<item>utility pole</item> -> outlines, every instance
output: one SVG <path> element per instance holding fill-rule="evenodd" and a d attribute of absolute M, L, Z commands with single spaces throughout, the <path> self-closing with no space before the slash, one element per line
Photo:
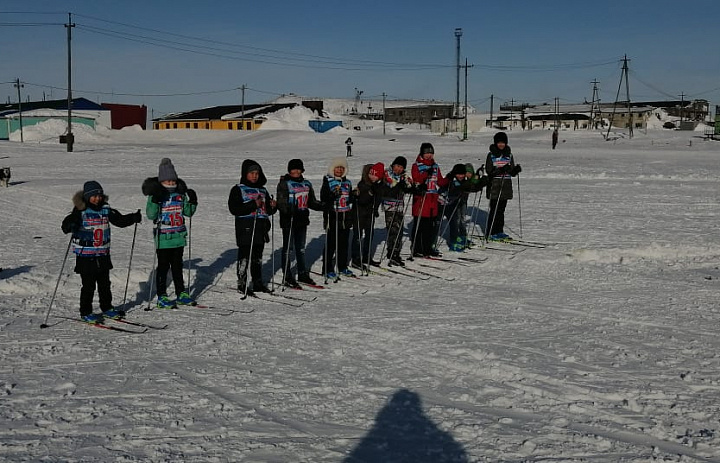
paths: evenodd
<path fill-rule="evenodd" d="M 455 113 L 455 117 L 458 118 L 459 117 L 460 97 L 460 67 L 461 69 L 460 60 L 460 39 L 463 35 L 462 28 L 455 28 L 455 35 L 457 43 L 456 58 L 456 96 Z"/>
<path fill-rule="evenodd" d="M 559 97 L 555 97 L 554 99 L 555 103 L 554 107 L 555 119 L 555 124 L 554 128 L 555 130 L 559 130 L 559 122 L 560 118 L 559 109 Z"/>
<path fill-rule="evenodd" d="M 512 130 L 513 120 L 513 113 L 514 99 L 511 99 L 510 110 L 510 121 L 509 119 L 510 126 L 510 130 Z"/>
<path fill-rule="evenodd" d="M 681 92 L 680 96 L 681 96 L 680 116 L 680 122 L 682 123 L 684 120 L 683 116 L 684 114 L 684 92 Z"/>
<path fill-rule="evenodd" d="M 68 66 L 68 88 L 67 95 L 68 103 L 67 129 L 66 140 L 67 152 L 73 152 L 74 136 L 72 132 L 72 70 L 71 47 L 71 40 L 72 36 L 71 31 L 75 25 L 72 21 L 72 13 L 68 13 L 68 23 L 64 25 L 67 29 L 67 44 Z"/>
<path fill-rule="evenodd" d="M 244 130 L 245 126 L 245 91 L 247 87 L 244 83 L 240 88 L 241 90 L 241 114 L 242 112 L 241 120 L 242 127 Z"/>
<path fill-rule="evenodd" d="M 493 121 L 494 101 L 494 94 L 491 94 L 490 101 L 490 128 L 493 128 Z"/>
<path fill-rule="evenodd" d="M 623 64 L 621 76 L 612 113 L 610 119 L 608 130 L 605 136 L 605 140 L 609 140 L 609 134 L 612 128 L 615 113 L 623 81 L 624 76 L 626 88 L 627 108 L 629 120 L 629 137 L 633 138 L 633 122 L 630 101 L 628 77 L 628 71 L 629 73 L 627 55 L 624 55 Z"/>
<path fill-rule="evenodd" d="M 627 106 L 629 121 L 628 128 L 629 126 L 629 137 L 632 138 L 633 136 L 633 115 L 631 109 L 631 104 L 629 92 L 629 80 L 628 73 L 629 75 L 628 60 L 626 54 L 624 57 L 623 72 L 624 70 L 626 91 Z"/>
<path fill-rule="evenodd" d="M 20 131 L 21 143 L 24 143 L 23 126 L 22 114 L 21 101 L 21 94 L 20 89 L 24 87 L 24 85 L 20 83 L 20 79 L 18 77 L 13 86 L 17 88 L 18 104 L 18 109 L 19 119 Z"/>
<path fill-rule="evenodd" d="M 598 117 L 600 115 L 598 89 L 597 84 L 600 84 L 596 79 L 590 83 L 594 84 L 593 85 L 593 91 L 591 103 L 590 114 L 588 128 L 589 130 L 595 127 L 595 117 Z M 595 111 L 597 101 L 597 113 Z"/>
<path fill-rule="evenodd" d="M 387 134 L 386 133 L 385 119 L 385 109 L 386 93 L 384 92 L 382 93 L 383 101 L 383 135 Z"/>
<path fill-rule="evenodd" d="M 465 71 L 465 90 L 464 113 L 464 120 L 463 141 L 467 140 L 468 128 L 468 99 L 467 101 L 468 93 L 468 67 L 474 67 L 474 65 L 468 65 L 467 58 L 466 58 L 464 67 Z"/>

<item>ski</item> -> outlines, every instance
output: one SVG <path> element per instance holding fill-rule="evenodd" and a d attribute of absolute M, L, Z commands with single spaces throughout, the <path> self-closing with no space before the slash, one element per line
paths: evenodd
<path fill-rule="evenodd" d="M 509 239 L 505 240 L 491 240 L 490 243 L 508 244 L 511 245 L 528 247 L 539 248 L 545 248 L 546 246 L 542 244 L 537 244 L 529 242 L 522 241 L 520 240 Z"/>
<path fill-rule="evenodd" d="M 480 263 L 487 261 L 489 259 L 486 257 L 471 257 L 459 256 L 458 259 L 469 262 Z"/>
<path fill-rule="evenodd" d="M 134 326 L 146 328 L 153 330 L 163 330 L 169 327 L 168 323 L 162 326 L 151 325 L 144 323 L 130 321 L 123 318 L 119 319 L 111 319 L 112 321 L 129 325 Z"/>
<path fill-rule="evenodd" d="M 423 272 L 416 269 L 413 269 L 407 266 L 400 267 L 386 268 L 389 272 L 393 273 L 410 278 L 424 280 L 429 280 L 430 276 L 427 275 Z M 405 273 L 405 271 L 409 272 L 411 273 Z"/>
<path fill-rule="evenodd" d="M 282 297 L 287 299 L 305 302 L 312 302 L 316 300 L 318 296 L 312 296 L 309 298 L 297 297 L 282 293 L 278 293 L 273 291 L 274 292 L 266 293 L 273 296 Z M 298 289 L 302 291 L 302 288 Z"/>
<path fill-rule="evenodd" d="M 446 277 L 422 270 L 410 267 L 406 267 L 406 269 L 426 276 L 434 278 L 443 279 L 447 281 L 454 281 L 456 277 Z M 418 263 L 418 265 L 423 265 L 420 263 Z"/>
<path fill-rule="evenodd" d="M 88 323 L 81 319 L 71 319 L 86 325 L 92 327 L 114 331 L 132 334 L 141 334 L 147 332 L 149 328 L 145 327 L 141 330 L 135 330 L 123 328 L 116 326 L 111 325 L 107 325 L 104 321 L 99 323 Z"/>
<path fill-rule="evenodd" d="M 243 300 L 250 297 L 261 300 L 284 305 L 295 307 L 301 307 L 305 302 L 299 302 L 288 299 L 289 300 L 284 300 L 284 297 L 276 294 L 270 293 L 263 293 L 249 292 Z"/>

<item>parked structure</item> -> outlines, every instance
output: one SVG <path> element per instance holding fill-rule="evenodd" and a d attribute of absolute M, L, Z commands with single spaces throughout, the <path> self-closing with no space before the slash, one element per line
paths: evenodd
<path fill-rule="evenodd" d="M 453 104 L 426 104 L 422 104 L 407 106 L 398 106 L 385 109 L 384 113 L 386 122 L 393 122 L 405 124 L 410 124 L 414 123 L 421 124 L 429 124 L 434 120 L 451 118 L 453 115 Z"/>
<path fill-rule="evenodd" d="M 171 114 L 161 118 L 153 119 L 153 129 L 158 130 L 188 129 L 193 130 L 243 130 L 248 131 L 257 130 L 266 119 L 264 115 L 275 112 L 282 109 L 296 107 L 298 103 L 288 103 L 276 104 L 263 104 L 229 105 L 212 107 L 181 113 Z M 303 101 L 301 105 L 322 114 L 323 101 Z"/>

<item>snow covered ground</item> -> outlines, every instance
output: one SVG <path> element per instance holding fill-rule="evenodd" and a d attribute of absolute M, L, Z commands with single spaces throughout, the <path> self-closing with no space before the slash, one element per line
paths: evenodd
<path fill-rule="evenodd" d="M 562 132 L 558 149 L 550 150 L 550 131 L 509 132 L 510 144 L 523 172 L 506 215 L 511 234 L 551 244 L 543 249 L 496 244 L 497 250 L 474 249 L 469 255 L 488 259 L 481 263 L 437 262 L 415 267 L 438 276 L 426 280 L 390 274 L 343 281 L 322 292 L 292 291 L 292 297 L 317 299 L 298 307 L 257 300 L 241 301 L 233 290 L 235 253 L 233 219 L 227 211 L 227 196 L 246 157 L 262 162 L 272 192 L 289 159 L 299 156 L 318 191 L 331 157 L 344 154 L 344 129 L 321 134 L 276 123 L 275 130 L 241 133 L 122 131 L 78 134 L 74 153 L 67 153 L 54 135 L 25 133 L 26 143 L 0 142 L 0 165 L 13 167 L 12 187 L 0 190 L 0 359 L 0 461 L 414 462 L 571 462 L 720 461 L 720 341 L 718 337 L 720 272 L 719 213 L 720 143 L 700 139 L 697 133 L 655 130 L 606 143 L 597 132 Z M 180 176 L 198 192 L 200 204 L 192 223 L 192 293 L 212 309 L 143 312 L 153 260 L 150 222 L 139 224 L 128 292 L 129 319 L 169 328 L 137 335 L 94 329 L 61 317 L 76 317 L 80 286 L 71 257 L 60 274 L 69 238 L 60 231 L 60 221 L 72 209 L 70 198 L 86 180 L 97 179 L 121 213 L 145 207 L 140 188 L 143 178 L 156 175 L 160 158 L 171 157 Z M 390 126 L 352 135 L 355 142 L 349 177 L 357 182 L 362 165 L 405 155 L 412 162 L 422 141 L 432 142 L 444 173 L 458 162 L 483 163 L 493 132 L 471 134 L 469 141 Z M 122 305 L 133 229 L 112 230 L 114 303 Z M 309 230 L 308 258 L 319 271 L 323 240 L 320 214 L 315 213 Z M 59 291 L 48 321 L 52 327 L 41 329 L 59 275 Z M 273 269 L 269 244 L 264 269 L 268 277 Z M 479 220 L 484 221 L 487 199 L 481 199 Z M 274 236 L 274 250 L 281 246 L 279 229 Z M 385 235 L 378 223 L 377 242 Z"/>

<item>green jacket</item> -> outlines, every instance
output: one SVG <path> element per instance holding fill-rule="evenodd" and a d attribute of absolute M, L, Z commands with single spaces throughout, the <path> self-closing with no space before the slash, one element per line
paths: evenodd
<path fill-rule="evenodd" d="M 147 196 L 146 213 L 148 219 L 155 221 L 160 217 L 161 209 L 161 203 L 169 198 L 169 194 L 165 188 L 157 181 L 157 177 L 151 179 L 147 179 L 143 185 L 143 193 L 152 193 Z M 157 223 L 154 232 L 155 245 L 156 249 L 166 249 L 182 247 L 186 246 L 186 241 L 187 231 L 164 233 L 157 234 L 157 230 L 163 227 L 163 224 Z M 190 202 L 187 192 L 188 190 L 185 184 L 182 180 L 178 180 L 178 185 L 176 192 L 182 196 L 182 219 L 185 223 L 184 217 L 191 217 L 195 212 L 197 208 L 197 204 Z"/>

